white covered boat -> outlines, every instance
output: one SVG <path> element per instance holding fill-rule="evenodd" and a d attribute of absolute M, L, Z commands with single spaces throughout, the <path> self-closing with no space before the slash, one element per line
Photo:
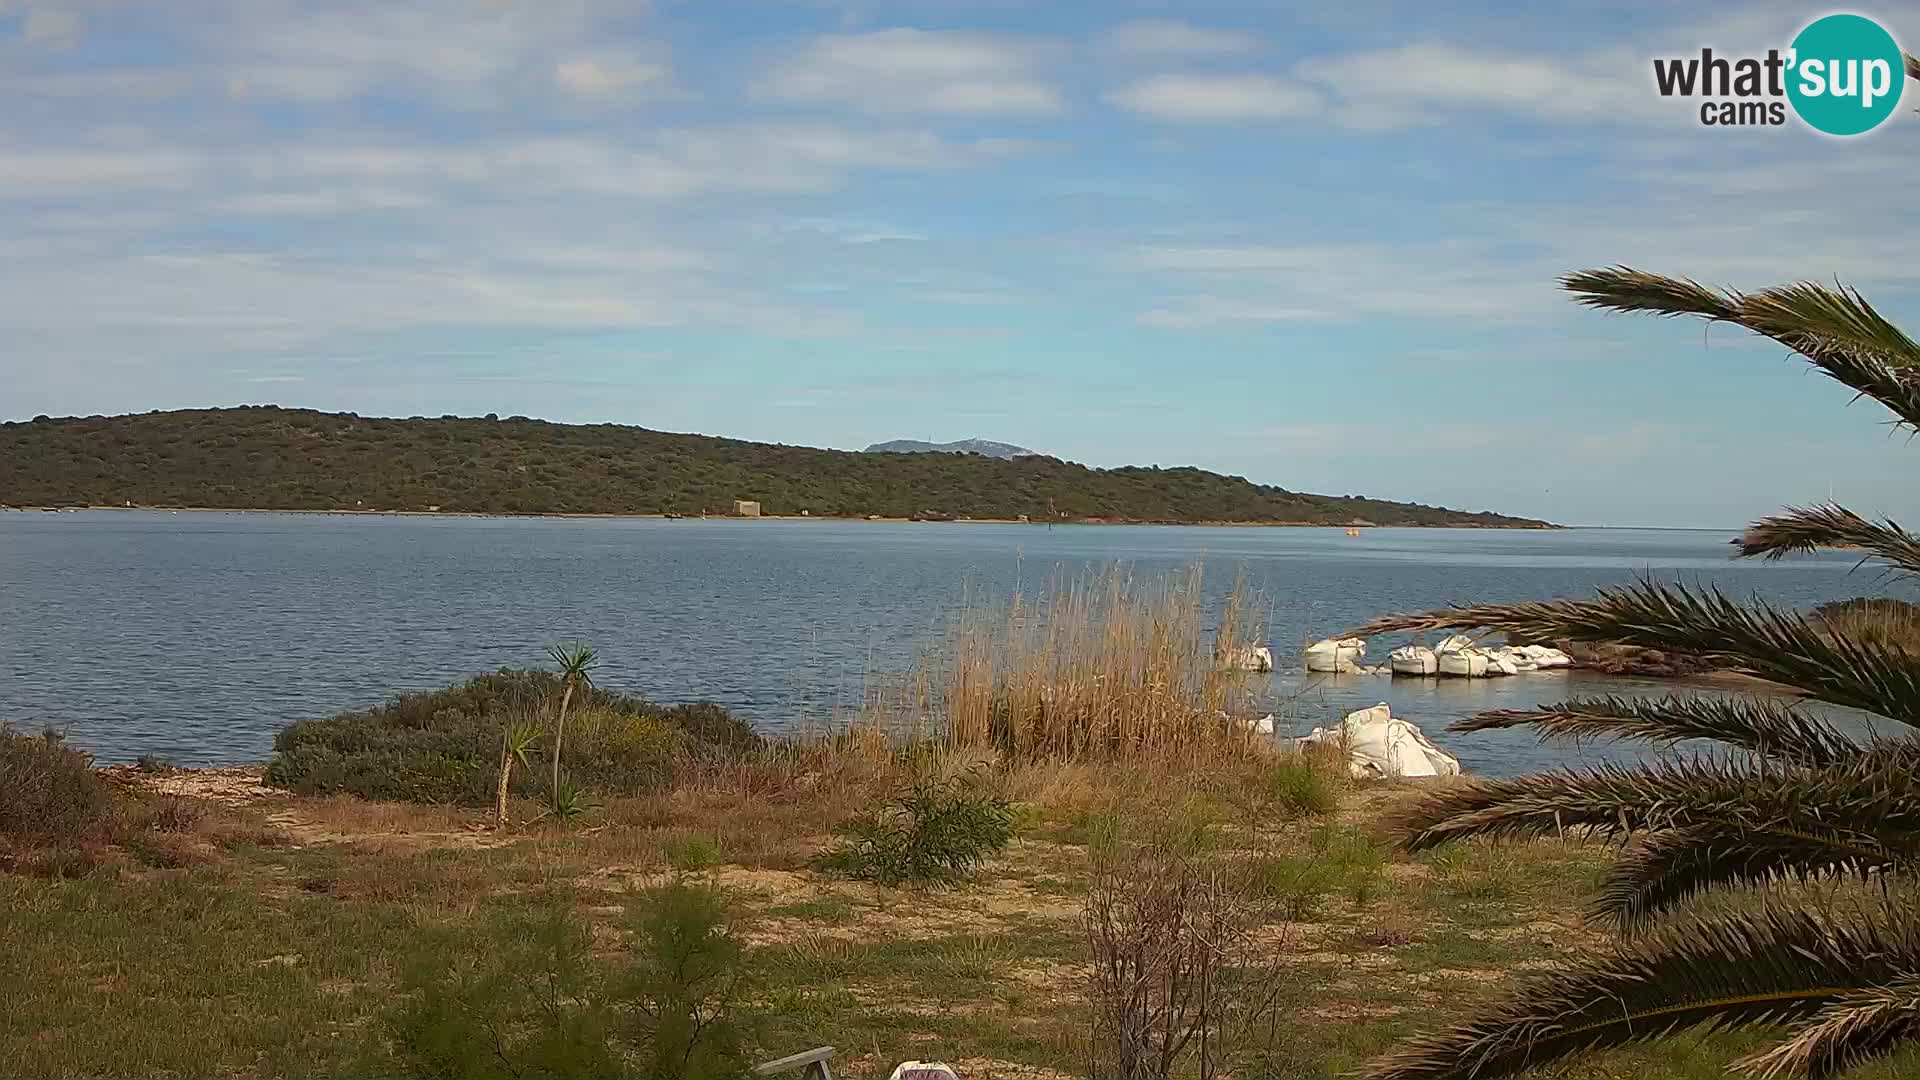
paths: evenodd
<path fill-rule="evenodd" d="M 1489 657 L 1487 653 L 1476 648 L 1464 648 L 1439 652 L 1437 660 L 1438 674 L 1451 677 L 1472 678 L 1486 677 L 1489 672 Z"/>
<path fill-rule="evenodd" d="M 1319 673 L 1353 673 L 1361 667 L 1366 653 L 1366 642 L 1359 638 L 1325 639 L 1308 646 L 1304 654 L 1306 671 Z"/>
<path fill-rule="evenodd" d="M 1459 776 L 1461 769 L 1458 759 L 1437 747 L 1410 721 L 1392 716 L 1388 705 L 1384 703 L 1348 714 L 1337 729 L 1317 728 L 1297 742 L 1304 744 L 1341 744 L 1349 754 L 1349 773 L 1356 778 Z"/>
<path fill-rule="evenodd" d="M 1389 664 L 1392 674 L 1399 676 L 1432 676 L 1438 674 L 1438 656 L 1434 650 L 1425 646 L 1409 645 L 1392 650 L 1389 656 Z"/>
<path fill-rule="evenodd" d="M 1270 649 L 1265 646 L 1244 646 L 1224 652 L 1219 658 L 1222 667 L 1231 670 L 1259 672 L 1270 672 L 1274 670 L 1274 662 Z"/>

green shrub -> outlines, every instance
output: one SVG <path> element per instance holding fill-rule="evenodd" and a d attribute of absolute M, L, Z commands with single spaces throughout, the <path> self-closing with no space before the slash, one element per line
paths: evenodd
<path fill-rule="evenodd" d="M 503 920 L 495 924 L 487 949 L 476 955 L 461 956 L 443 936 L 434 936 L 404 962 L 401 974 L 402 1001 L 383 1018 L 404 1075 L 419 1080 L 506 1080 L 531 1076 L 549 1080 L 617 1080 L 628 1075 L 611 1041 L 615 1019 L 601 992 L 601 980 L 589 964 L 586 935 L 560 911 L 532 923 Z"/>
<path fill-rule="evenodd" d="M 640 906 L 637 930 L 641 945 L 626 984 L 636 1025 L 635 1043 L 648 1049 L 642 1074 L 648 1080 L 734 1080 L 748 1073 L 740 1020 L 735 1012 L 746 991 L 744 948 L 733 931 L 727 898 L 718 885 L 677 880 L 651 891 Z"/>
<path fill-rule="evenodd" d="M 1304 752 L 1280 756 L 1262 768 L 1257 777 L 1257 797 L 1262 804 L 1266 816 L 1286 820 L 1307 816 L 1325 815 L 1338 807 L 1342 784 L 1334 769 L 1345 762 L 1332 762 L 1326 755 Z"/>
<path fill-rule="evenodd" d="M 910 789 L 840 827 L 841 842 L 820 857 L 817 865 L 830 872 L 891 886 L 949 882 L 965 877 L 989 856 L 1005 847 L 1013 836 L 1013 811 L 1004 799 L 961 778 L 940 781 L 917 775 Z"/>
<path fill-rule="evenodd" d="M 401 694 L 374 708 L 291 724 L 278 733 L 267 782 L 304 793 L 348 793 L 375 799 L 491 806 L 499 774 L 501 734 L 511 719 L 541 715 L 558 694 L 561 680 L 549 672 L 505 669 L 439 691 Z M 633 795 L 657 790 L 671 781 L 676 761 L 688 754 L 740 752 L 759 745 L 760 739 L 744 721 L 709 703 L 665 707 L 628 695 L 584 686 L 576 692 L 577 711 L 568 718 L 566 775 L 577 787 Z M 509 791 L 522 796 L 548 795 L 542 769 L 516 770 Z"/>
<path fill-rule="evenodd" d="M 748 1072 L 738 1007 L 745 991 L 745 960 L 725 895 L 715 886 L 676 881 L 643 895 L 634 917 L 636 949 L 625 972 L 606 973 L 590 958 L 588 933 L 561 909 L 534 920 L 501 918 L 479 950 L 460 950 L 446 934 L 433 937 L 403 963 L 400 1002 L 384 1015 L 384 1027 L 404 1076 L 424 1080 L 738 1080 Z"/>
<path fill-rule="evenodd" d="M 678 834 L 669 837 L 664 844 L 668 865 L 677 873 L 699 873 L 710 869 L 719 864 L 721 857 L 720 845 L 712 838 L 696 835 Z"/>
<path fill-rule="evenodd" d="M 1370 837 L 1356 830 L 1322 826 L 1311 834 L 1307 853 L 1263 856 L 1254 860 L 1249 874 L 1254 891 L 1277 903 L 1284 918 L 1293 921 L 1312 921 L 1322 912 L 1328 896 L 1343 892 L 1354 905 L 1364 907 L 1375 899 L 1385 872 L 1386 854 Z"/>
<path fill-rule="evenodd" d="M 89 754 L 67 747 L 58 733 L 51 731 L 36 736 L 22 735 L 0 724 L 0 838 L 29 845 L 104 839 L 114 829 L 112 794 L 93 771 Z"/>

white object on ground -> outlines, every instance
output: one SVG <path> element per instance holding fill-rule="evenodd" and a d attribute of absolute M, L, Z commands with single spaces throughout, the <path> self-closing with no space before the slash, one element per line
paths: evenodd
<path fill-rule="evenodd" d="M 1396 675 L 1413 676 L 1430 676 L 1438 673 L 1438 658 L 1434 650 L 1424 646 L 1410 645 L 1394 649 L 1390 654 L 1389 662 L 1392 673 Z"/>
<path fill-rule="evenodd" d="M 1274 668 L 1273 658 L 1269 648 L 1265 646 L 1245 646 L 1225 652 L 1220 658 L 1222 666 L 1231 670 L 1262 672 L 1271 672 Z"/>
<path fill-rule="evenodd" d="M 1445 676 L 1472 678 L 1484 677 L 1488 674 L 1489 662 L 1487 653 L 1475 648 L 1464 648 L 1443 651 L 1439 653 L 1437 661 L 1438 674 Z"/>
<path fill-rule="evenodd" d="M 1487 675 L 1492 676 L 1520 674 L 1520 664 L 1509 649 L 1503 649 L 1487 652 Z"/>
<path fill-rule="evenodd" d="M 1252 722 L 1251 728 L 1257 734 L 1272 736 L 1275 731 L 1275 717 L 1272 713 Z"/>
<path fill-rule="evenodd" d="M 1438 654 L 1467 650 L 1475 647 L 1473 639 L 1465 635 L 1453 635 L 1440 642 L 1433 650 Z"/>
<path fill-rule="evenodd" d="M 1326 673 L 1350 673 L 1356 670 L 1366 653 L 1366 642 L 1359 638 L 1338 639 L 1325 639 L 1308 646 L 1305 651 L 1305 664 L 1307 672 Z"/>
<path fill-rule="evenodd" d="M 1524 656 L 1540 669 L 1567 667 L 1571 665 L 1571 657 L 1563 651 L 1556 648 L 1537 645 L 1518 646 L 1514 651 Z"/>
<path fill-rule="evenodd" d="M 960 1080 L 957 1073 L 947 1064 L 939 1062 L 905 1061 L 896 1067 L 888 1080 Z"/>
<path fill-rule="evenodd" d="M 1384 703 L 1346 715 L 1337 731 L 1318 728 L 1295 742 L 1302 744 L 1343 744 L 1349 755 L 1349 773 L 1356 778 L 1418 777 L 1459 775 L 1461 771 L 1458 759 L 1435 746 L 1415 724 L 1392 716 L 1388 705 Z"/>
<path fill-rule="evenodd" d="M 1496 673 L 1491 670 L 1492 665 L 1507 665 L 1512 667 L 1514 671 L 1502 673 L 1523 673 L 1538 670 L 1539 666 L 1529 653 L 1522 648 L 1505 646 L 1490 651 L 1490 673 Z"/>

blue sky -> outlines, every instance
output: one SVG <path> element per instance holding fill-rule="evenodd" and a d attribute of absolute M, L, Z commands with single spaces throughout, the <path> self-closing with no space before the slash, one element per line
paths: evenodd
<path fill-rule="evenodd" d="M 1819 10 L 1803 5 L 1501 5 L 1208 3 L 448 2 L 307 5 L 260 0 L 47 4 L 0 6 L 0 417 L 270 402 L 384 415 L 512 413 L 846 448 L 895 437 L 1003 439 L 1092 464 L 1193 464 L 1309 492 L 1354 493 L 1532 514 L 1572 523 L 1733 526 L 1779 505 L 1836 496 L 1859 510 L 1916 517 L 1915 453 L 1877 410 L 1772 348 L 1725 329 L 1595 315 L 1560 298 L 1556 273 L 1617 262 L 1751 288 L 1803 277 L 1846 280 L 1911 327 L 1920 323 L 1912 170 L 1920 122 L 1909 107 L 1868 137 L 1832 141 L 1802 127 L 1711 129 L 1651 89 L 1651 57 L 1781 47 Z M 1915 49 L 1920 8 L 1863 8 Z"/>

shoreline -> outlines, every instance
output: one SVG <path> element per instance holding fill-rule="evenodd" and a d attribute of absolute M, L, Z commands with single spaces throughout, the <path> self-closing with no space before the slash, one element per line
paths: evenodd
<path fill-rule="evenodd" d="M 442 511 L 340 508 L 333 509 L 139 505 L 92 505 L 80 506 L 0 505 L 0 512 L 51 513 L 98 511 L 172 513 L 270 514 L 369 517 L 516 519 L 691 520 L 709 521 L 860 522 L 914 524 L 968 524 L 1050 526 L 1046 521 L 1024 521 L 1008 518 L 956 518 L 937 520 L 875 515 L 786 515 L 764 514 L 754 517 L 720 514 L 699 516 L 641 512 L 560 512 L 523 514 L 479 511 Z M 1072 518 L 1050 523 L 1059 526 L 1136 526 L 1228 528 L 1419 529 L 1441 529 L 1542 532 L 1567 530 L 1576 527 L 1549 523 L 1543 525 L 1330 523 L 1298 521 L 1185 521 L 1146 519 Z"/>

